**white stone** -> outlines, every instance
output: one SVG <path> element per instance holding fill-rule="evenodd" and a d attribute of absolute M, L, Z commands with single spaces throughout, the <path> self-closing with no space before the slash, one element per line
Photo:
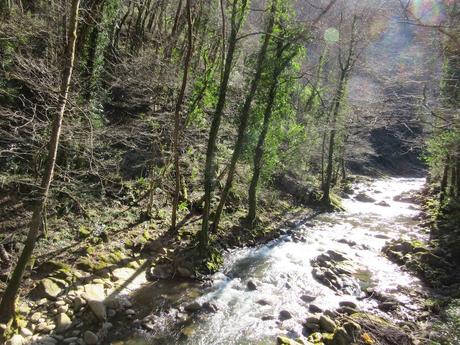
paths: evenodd
<path fill-rule="evenodd" d="M 18 334 L 16 334 L 6 342 L 5 345 L 23 345 L 25 343 L 25 339 L 20 335 Z"/>
<path fill-rule="evenodd" d="M 119 281 L 117 280 L 125 281 L 134 276 L 135 272 L 135 270 L 130 268 L 116 268 L 112 273 L 114 280 Z"/>
<path fill-rule="evenodd" d="M 61 333 L 65 332 L 68 328 L 69 329 L 72 323 L 71 319 L 65 313 L 61 313 L 57 316 L 56 321 L 56 332 Z"/>
<path fill-rule="evenodd" d="M 30 329 L 26 328 L 21 328 L 20 333 L 23 337 L 28 338 L 26 337 L 30 337 L 34 334 L 33 333 Z"/>

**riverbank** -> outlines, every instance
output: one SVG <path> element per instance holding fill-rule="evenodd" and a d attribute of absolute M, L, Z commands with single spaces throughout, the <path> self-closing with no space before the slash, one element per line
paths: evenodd
<path fill-rule="evenodd" d="M 168 233 L 167 208 L 156 210 L 157 215 L 150 220 L 136 209 L 117 207 L 108 208 L 105 215 L 95 205 L 91 210 L 92 219 L 99 218 L 98 224 L 86 221 L 76 223 L 74 227 L 63 227 L 60 233 L 41 241 L 31 274 L 24 281 L 17 317 L 12 325 L 0 325 L 5 331 L 10 343 L 15 345 L 24 342 L 33 344 L 78 343 L 104 343 L 113 325 L 110 321 L 114 319 L 121 323 L 124 317 L 131 322 L 134 314 L 130 306 L 128 295 L 150 280 L 167 280 L 179 285 L 181 280 L 200 284 L 205 277 L 202 273 L 216 271 L 221 263 L 221 252 L 234 247 L 247 245 L 252 246 L 270 241 L 280 236 L 279 229 L 297 226 L 291 219 L 305 219 L 316 214 L 304 204 L 305 200 L 298 200 L 296 195 L 281 191 L 262 192 L 257 226 L 252 230 L 245 229 L 241 220 L 245 210 L 241 208 L 241 201 L 234 200 L 231 204 L 236 210 L 227 210 L 219 233 L 214 234 L 213 240 L 217 245 L 211 261 L 202 264 L 193 256 L 196 234 L 200 228 L 200 213 L 192 211 L 188 214 L 181 212 L 184 220 L 177 236 Z"/>
<path fill-rule="evenodd" d="M 419 240 L 426 238 L 426 233 L 420 232 L 417 206 L 396 200 L 402 189 L 421 187 L 422 180 L 365 180 L 349 187 L 343 195 L 346 212 L 320 215 L 302 207 L 294 208 L 284 200 L 286 207 L 273 214 L 265 213 L 264 231 L 244 234 L 243 230 L 231 241 L 227 242 L 219 271 L 202 281 L 195 279 L 195 272 L 184 264 L 184 256 L 170 246 L 179 242 L 167 242 L 164 237 L 148 239 L 138 254 L 123 251 L 102 254 L 103 242 L 88 256 L 93 259 L 90 265 L 78 267 L 49 262 L 41 268 L 42 279 L 32 294 L 35 300 L 21 306 L 19 321 L 21 336 L 34 344 L 80 343 L 85 344 L 143 344 L 145 339 L 152 343 L 198 344 L 203 341 L 214 344 L 229 344 L 233 341 L 253 344 L 278 342 L 295 344 L 296 339 L 304 343 L 345 344 L 355 341 L 365 344 L 381 343 L 386 344 L 420 343 L 428 334 L 419 326 L 429 319 L 425 303 L 430 295 L 421 282 L 389 262 L 379 252 L 386 242 L 402 235 Z M 108 259 L 93 260 L 101 255 Z M 256 246 L 240 247 L 243 243 Z"/>
<path fill-rule="evenodd" d="M 425 303 L 429 299 L 430 291 L 420 280 L 391 263 L 382 255 L 381 250 L 387 241 L 402 235 L 415 239 L 428 236 L 419 225 L 417 206 L 394 200 L 403 191 L 421 187 L 424 180 L 390 180 L 368 181 L 352 187 L 351 198 L 343 199 L 347 212 L 321 215 L 312 220 L 301 222 L 294 230 L 288 230 L 278 239 L 257 247 L 236 249 L 226 253 L 221 270 L 210 277 L 210 282 L 203 286 L 184 281 L 176 290 L 165 282 L 147 284 L 131 295 L 137 319 L 136 330 L 128 329 L 112 335 L 115 344 L 159 344 L 163 343 L 186 344 L 210 343 L 215 344 L 264 344 L 278 342 L 340 344 L 355 341 L 364 344 L 421 344 L 428 338 L 426 324 L 430 315 Z M 360 331 L 355 334 L 351 329 L 348 320 L 359 325 Z M 332 321 L 334 328 L 322 325 L 325 317 Z"/>
<path fill-rule="evenodd" d="M 459 260 L 459 243 L 458 238 L 460 215 L 460 207 L 453 202 L 448 202 L 441 208 L 437 197 L 437 193 L 431 190 L 431 186 L 426 185 L 422 193 L 407 196 L 409 200 L 416 198 L 421 205 L 423 210 L 421 214 L 422 226 L 430 232 L 430 238 L 424 241 L 409 242 L 401 239 L 389 243 L 385 246 L 384 251 L 388 258 L 402 267 L 409 272 L 416 275 L 433 289 L 432 298 L 427 302 L 432 318 L 431 322 L 432 326 L 430 334 L 431 344 L 440 344 L 445 345 L 460 344 L 460 275 L 457 268 Z"/>

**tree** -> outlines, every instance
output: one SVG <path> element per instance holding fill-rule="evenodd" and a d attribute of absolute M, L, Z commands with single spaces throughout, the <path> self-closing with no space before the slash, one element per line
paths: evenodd
<path fill-rule="evenodd" d="M 272 0 L 270 13 L 262 45 L 258 54 L 254 75 L 251 81 L 250 87 L 245 99 L 245 101 L 239 116 L 239 122 L 238 133 L 228 170 L 226 183 L 222 192 L 218 207 L 215 213 L 213 227 L 214 229 L 218 229 L 219 222 L 232 184 L 237 162 L 242 153 L 243 149 L 246 131 L 251 110 L 251 105 L 257 90 L 258 85 L 261 77 L 268 48 L 273 32 L 277 7 L 277 0 Z"/>
<path fill-rule="evenodd" d="M 173 145 L 174 158 L 175 180 L 175 188 L 172 212 L 171 221 L 171 230 L 175 230 L 176 226 L 178 205 L 179 203 L 181 182 L 180 167 L 180 148 L 179 146 L 181 126 L 181 111 L 185 96 L 185 92 L 187 85 L 190 61 L 192 56 L 193 44 L 193 31 L 191 15 L 191 0 L 187 0 L 186 7 L 188 27 L 188 39 L 187 52 L 185 57 L 183 75 L 181 88 L 177 99 L 174 118 L 175 118 L 174 124 Z"/>
<path fill-rule="evenodd" d="M 205 191 L 204 198 L 204 205 L 202 226 L 200 234 L 200 250 L 203 256 L 207 255 L 209 243 L 209 220 L 212 194 L 214 185 L 215 167 L 216 143 L 222 116 L 226 101 L 227 92 L 230 75 L 234 56 L 238 39 L 237 37 L 244 20 L 246 9 L 248 5 L 248 0 L 234 0 L 232 4 L 230 27 L 230 35 L 228 41 L 228 46 L 219 88 L 218 100 L 211 125 L 207 147 L 206 155 L 206 159 L 204 171 L 204 187 Z"/>
<path fill-rule="evenodd" d="M 48 150 L 48 155 L 46 167 L 39 190 L 31 221 L 29 227 L 28 235 L 24 247 L 4 293 L 0 305 L 0 322 L 7 323 L 13 317 L 15 308 L 15 302 L 26 267 L 33 253 L 45 214 L 45 209 L 49 194 L 50 186 L 53 179 L 54 171 L 61 131 L 62 123 L 67 103 L 74 65 L 78 18 L 79 12 L 80 0 L 72 0 L 69 22 L 69 37 L 66 52 L 65 65 L 61 81 L 57 111 L 52 124 Z"/>
<path fill-rule="evenodd" d="M 344 98 L 349 76 L 356 62 L 359 55 L 357 52 L 357 46 L 358 39 L 356 29 L 357 31 L 357 17 L 355 14 L 352 18 L 350 36 L 346 52 L 343 51 L 343 47 L 339 45 L 338 65 L 339 63 L 339 78 L 332 106 L 330 118 L 330 128 L 329 141 L 325 179 L 323 186 L 323 201 L 325 205 L 331 205 L 330 192 L 332 185 L 334 154 L 338 118 Z M 341 16 L 341 22 L 343 19 L 341 14 Z"/>
<path fill-rule="evenodd" d="M 266 139 L 270 126 L 281 76 L 283 72 L 289 65 L 293 59 L 299 52 L 299 46 L 294 43 L 292 37 L 285 37 L 282 26 L 277 32 L 275 52 L 271 62 L 272 65 L 269 84 L 269 90 L 266 97 L 266 104 L 264 112 L 262 128 L 260 132 L 254 152 L 253 163 L 253 173 L 250 184 L 248 193 L 249 197 L 249 208 L 247 218 L 247 223 L 251 228 L 255 225 L 257 206 L 257 189 L 262 169 L 265 144 Z"/>

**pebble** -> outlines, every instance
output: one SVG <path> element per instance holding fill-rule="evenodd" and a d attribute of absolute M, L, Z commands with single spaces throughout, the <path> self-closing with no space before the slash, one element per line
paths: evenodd
<path fill-rule="evenodd" d="M 125 312 L 126 315 L 134 315 L 135 313 L 136 312 L 132 309 L 127 309 Z"/>
<path fill-rule="evenodd" d="M 97 344 L 99 340 L 97 335 L 91 331 L 87 330 L 89 331 L 85 331 L 83 338 L 86 344 L 89 345 L 95 345 Z"/>
<path fill-rule="evenodd" d="M 20 333 L 22 336 L 26 338 L 29 337 L 33 336 L 33 332 L 30 329 L 26 328 L 21 328 Z"/>
<path fill-rule="evenodd" d="M 34 323 L 38 323 L 42 315 L 40 312 L 35 312 L 30 318 L 30 320 Z"/>

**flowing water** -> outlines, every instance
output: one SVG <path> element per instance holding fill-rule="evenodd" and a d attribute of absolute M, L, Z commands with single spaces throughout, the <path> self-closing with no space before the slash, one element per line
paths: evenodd
<path fill-rule="evenodd" d="M 404 179 L 390 178 L 355 185 L 355 195 L 362 190 L 377 202 L 361 202 L 352 197 L 343 201 L 346 212 L 320 215 L 308 220 L 301 220 L 293 230 L 286 230 L 280 238 L 260 247 L 236 249 L 225 254 L 225 262 L 220 272 L 212 276 L 212 284 L 206 287 L 193 283 L 164 282 L 147 284 L 132 295 L 139 319 L 144 318 L 144 323 L 124 344 L 252 344 L 271 344 L 279 333 L 294 337 L 302 335 L 303 329 L 302 322 L 308 314 L 308 304 L 301 297 L 306 295 L 315 297 L 314 304 L 324 309 L 336 309 L 341 301 L 353 301 L 363 310 L 381 313 L 377 307 L 377 301 L 370 298 L 362 298 L 362 290 L 371 287 L 378 291 L 391 295 L 402 303 L 401 312 L 405 319 L 411 320 L 413 313 L 419 306 L 414 298 L 414 291 L 423 289 L 421 282 L 392 263 L 380 253 L 386 241 L 402 237 L 412 240 L 425 236 L 417 226 L 416 216 L 419 212 L 416 205 L 395 201 L 394 197 L 404 192 L 422 189 L 424 179 Z M 349 289 L 346 293 L 336 292 L 313 279 L 311 260 L 329 250 L 344 253 L 358 269 L 354 269 L 353 276 L 356 282 L 356 289 Z M 180 307 L 194 301 L 201 303 L 209 302 L 217 307 L 217 311 L 188 317 L 179 312 Z M 279 312 L 288 311 L 293 318 L 283 321 L 279 321 Z M 258 287 L 254 292 L 246 287 L 249 280 Z M 388 206 L 375 205 L 384 200 Z"/>

